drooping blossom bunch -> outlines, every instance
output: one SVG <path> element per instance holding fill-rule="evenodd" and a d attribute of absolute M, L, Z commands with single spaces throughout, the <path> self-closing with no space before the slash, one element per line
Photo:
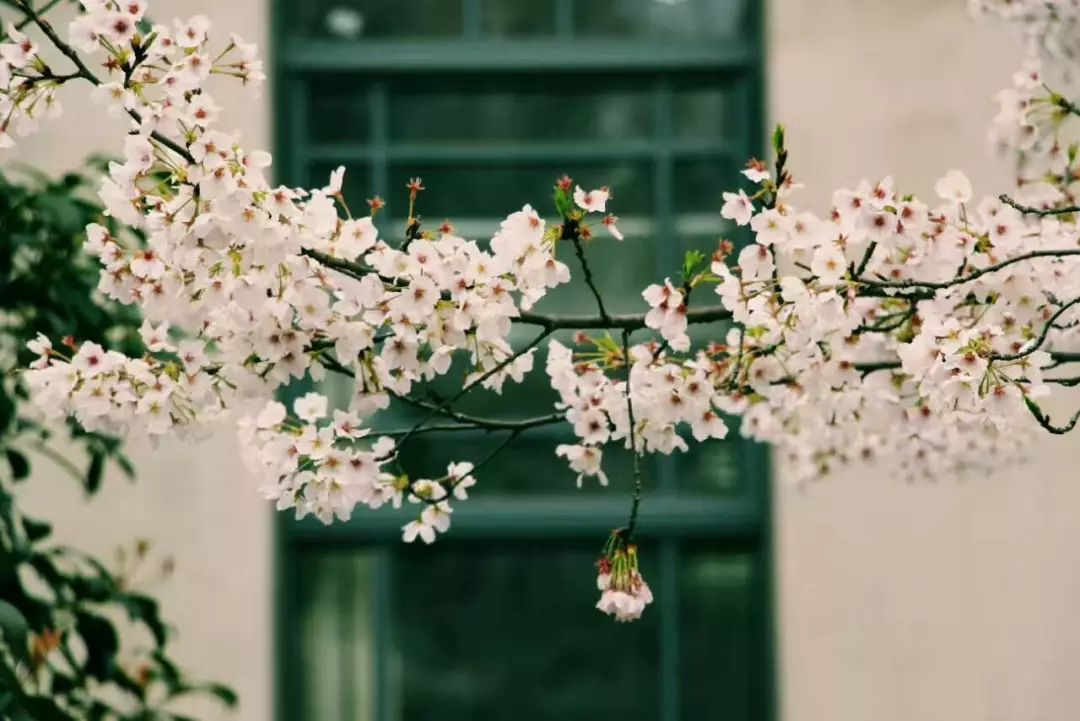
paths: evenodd
<path fill-rule="evenodd" d="M 1060 370 L 1080 357 L 1067 349 L 1080 319 L 1080 236 L 1069 201 L 1075 150 L 1044 141 L 1077 109 L 1055 94 L 1045 103 L 1034 67 L 1019 75 L 997 121 L 1002 139 L 1066 173 L 1033 196 L 973 198 L 971 184 L 959 170 L 945 175 L 925 202 L 901 190 L 891 178 L 836 192 L 825 215 L 799 210 L 782 127 L 773 137 L 774 161 L 747 164 L 744 187 L 724 194 L 720 215 L 746 229 L 747 243 L 720 242 L 711 254 L 688 252 L 678 273 L 644 289 L 641 314 L 609 314 L 584 252 L 601 244 L 595 226 L 622 242 L 608 188 L 585 190 L 566 177 L 555 181 L 553 223 L 530 205 L 511 213 L 485 243 L 458 237 L 449 223 L 429 231 L 415 211 L 425 188 L 418 177 L 408 182 L 409 212 L 400 242 L 380 237 L 378 196 L 368 201 L 369 216 L 354 218 L 342 191 L 344 167 L 333 172 L 325 187 L 306 190 L 269 183 L 270 155 L 243 147 L 238 136 L 218 129 L 211 80 L 219 76 L 256 86 L 263 76 L 253 48 L 236 37 L 216 45 L 205 18 L 148 26 L 142 1 L 87 0 L 66 41 L 22 0 L 12 0 L 76 69 L 59 76 L 15 27 L 0 48 L 4 132 L 28 133 L 43 104 L 72 79 L 91 82 L 95 99 L 129 122 L 121 162 L 112 163 L 99 191 L 110 216 L 88 228 L 87 250 L 102 261 L 101 293 L 143 310 L 145 354 L 137 359 L 72 341 L 69 354 L 44 337 L 34 343 L 40 358 L 26 374 L 41 412 L 111 432 L 195 434 L 228 415 L 239 425 L 244 454 L 276 506 L 329 521 L 349 518 L 355 506 L 417 505 L 417 517 L 402 529 L 404 540 L 431 542 L 449 528 L 453 501 L 465 500 L 487 458 L 454 460 L 440 478 L 411 478 L 408 442 L 438 422 L 508 434 L 500 449 L 531 428 L 566 422 L 577 440 L 553 449 L 577 475 L 605 482 L 604 449 L 614 443 L 632 452 L 635 491 L 628 526 L 612 534 L 600 560 L 600 609 L 625 621 L 637 617 L 652 597 L 638 569 L 634 532 L 643 484 L 640 455 L 686 451 L 690 442 L 724 437 L 736 417 L 744 436 L 775 444 L 798 480 L 814 479 L 845 463 L 868 458 L 909 478 L 940 477 L 998 464 L 1015 456 L 1036 428 L 1063 433 L 1077 423 L 1055 424 L 1040 405 L 1055 387 L 1080 383 Z M 500 393 L 533 370 L 535 352 L 546 344 L 545 368 L 559 401 L 551 415 L 507 421 L 463 413 L 457 403 L 478 388 Z M 565 256 L 575 254 L 596 307 L 594 314 L 565 316 L 536 312 L 536 302 L 571 278 Z M 274 398 L 285 385 L 307 376 L 319 382 L 328 371 L 351 376 L 356 386 L 348 408 L 332 409 L 326 397 L 312 392 L 287 407 Z M 418 421 L 401 431 L 379 430 L 380 411 L 404 405 L 422 413 Z M 431 383 L 458 368 L 464 380 L 451 394 L 424 394 Z M 146 244 L 123 243 L 110 228 L 119 223 L 141 230 Z M 510 343 L 514 327 L 536 330 L 527 343 Z M 694 342 L 690 326 L 715 331 L 714 339 Z M 578 331 L 570 347 L 551 336 L 562 330 Z M 103 76 L 91 72 L 79 52 L 92 55 Z"/>
<path fill-rule="evenodd" d="M 621 622 L 637 620 L 642 614 L 646 606 L 653 601 L 653 595 L 650 588 L 643 578 L 639 570 L 637 546 L 627 541 L 625 532 L 621 529 L 612 532 L 597 563 L 598 572 L 597 586 L 602 596 L 596 605 L 597 609 Z"/>

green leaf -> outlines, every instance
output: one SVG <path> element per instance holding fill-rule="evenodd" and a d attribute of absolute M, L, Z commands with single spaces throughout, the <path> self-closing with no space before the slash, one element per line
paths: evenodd
<path fill-rule="evenodd" d="M 119 640 L 116 630 L 110 621 L 100 616 L 84 611 L 76 612 L 76 630 L 85 643 L 87 654 L 85 669 L 88 674 L 102 681 L 107 680 L 114 666 L 116 657 L 119 647 Z"/>
<path fill-rule="evenodd" d="M 23 516 L 22 521 L 25 533 L 32 544 L 38 542 L 50 535 L 52 530 L 51 524 L 47 522 L 34 519 Z"/>
<path fill-rule="evenodd" d="M 4 451 L 13 476 L 16 481 L 22 480 L 28 477 L 30 472 L 30 464 L 26 456 L 22 452 L 9 448 Z"/>
<path fill-rule="evenodd" d="M 189 695 L 199 695 L 203 694 L 212 696 L 216 698 L 228 708 L 232 708 L 236 706 L 238 702 L 238 697 L 235 691 L 226 685 L 218 683 L 197 683 L 193 684 L 183 683 L 174 689 L 174 696 Z"/>
<path fill-rule="evenodd" d="M 114 458 L 114 460 L 124 473 L 128 479 L 134 479 L 135 475 L 135 470 L 133 464 L 127 456 L 121 453 L 117 453 Z"/>
<path fill-rule="evenodd" d="M 772 149 L 778 154 L 783 151 L 785 144 L 785 130 L 783 124 L 777 124 L 772 137 Z"/>
<path fill-rule="evenodd" d="M 12 650 L 25 652 L 29 625 L 27 620 L 21 611 L 9 602 L 0 599 L 0 635 Z"/>
<path fill-rule="evenodd" d="M 3 383 L 0 383 L 0 435 L 5 431 L 15 418 L 16 412 L 16 408 L 14 400 L 5 392 Z"/>
<path fill-rule="evenodd" d="M 92 453 L 91 460 L 85 479 L 85 489 L 88 494 L 95 494 L 100 488 L 102 481 L 104 472 L 106 456 L 104 452 L 100 451 L 96 451 Z"/>
<path fill-rule="evenodd" d="M 13 719 L 27 718 L 36 721 L 77 721 L 77 717 L 67 714 L 54 700 L 40 696 L 26 696 L 16 701 L 16 709 L 22 712 L 25 716 L 12 715 Z"/>
<path fill-rule="evenodd" d="M 123 596 L 119 600 L 126 610 L 130 618 L 135 621 L 140 621 L 145 624 L 154 637 L 155 641 L 159 647 L 164 645 L 168 636 L 168 627 L 160 616 L 159 606 L 157 600 L 146 595 L 133 593 Z"/>

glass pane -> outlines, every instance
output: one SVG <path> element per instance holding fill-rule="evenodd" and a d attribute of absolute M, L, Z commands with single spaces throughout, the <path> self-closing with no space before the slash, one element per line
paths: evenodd
<path fill-rule="evenodd" d="M 692 217 L 698 214 L 707 214 L 716 221 L 714 226 L 719 234 L 721 221 L 720 212 L 723 203 L 722 192 L 736 190 L 740 187 L 748 188 L 749 184 L 739 172 L 745 164 L 745 159 L 736 159 L 719 156 L 705 159 L 689 159 L 677 161 L 675 165 L 675 209 L 677 214 Z M 693 227 L 682 228 L 685 233 L 695 234 Z M 701 234 L 700 229 L 696 234 Z"/>
<path fill-rule="evenodd" d="M 656 718 L 659 704 L 658 679 L 660 598 L 639 621 L 629 626 L 614 623 L 596 610 L 595 567 L 598 548 L 552 543 L 505 543 L 486 545 L 443 542 L 430 548 L 396 547 L 393 592 L 395 646 L 400 666 L 397 700 L 400 721 L 497 721 L 521 717 L 536 721 L 597 721 Z M 645 578 L 659 578 L 651 553 L 642 559 Z"/>
<path fill-rule="evenodd" d="M 375 553 L 361 552 L 323 552 L 302 554 L 297 565 L 299 657 L 295 667 L 299 672 L 300 707 L 304 718 L 322 721 L 369 721 L 374 718 L 374 681 L 375 675 L 373 594 L 375 567 Z"/>
<path fill-rule="evenodd" d="M 738 118 L 747 110 L 747 106 L 737 102 L 731 90 L 718 85 L 715 76 L 708 85 L 680 87 L 674 90 L 672 108 L 674 133 L 677 138 L 690 139 L 722 140 L 732 144 L 737 140 Z"/>
<path fill-rule="evenodd" d="M 738 464 L 738 420 L 726 419 L 728 423 L 730 440 L 710 440 L 703 443 L 689 442 L 690 449 L 687 453 L 673 454 L 676 483 L 679 490 L 712 494 L 731 495 L 741 491 Z M 712 336 L 717 337 L 714 330 Z"/>
<path fill-rule="evenodd" d="M 370 123 L 368 93 L 368 85 L 355 76 L 343 75 L 314 80 L 310 85 L 309 141 L 313 143 L 349 143 L 364 144 L 370 141 Z"/>
<path fill-rule="evenodd" d="M 571 77 L 518 77 L 511 83 L 469 78 L 436 83 L 416 80 L 400 80 L 391 89 L 389 129 L 392 141 L 413 143 L 440 143 L 449 141 L 482 144 L 517 141 L 532 143 L 548 141 L 571 143 L 595 140 L 618 142 L 652 138 L 653 116 L 649 91 L 637 85 L 579 76 Z"/>
<path fill-rule="evenodd" d="M 760 671 L 755 652 L 755 642 L 760 632 L 760 616 L 755 607 L 753 588 L 755 571 L 753 559 L 750 555 L 732 555 L 714 551 L 684 553 L 680 570 L 681 597 L 680 636 L 681 657 L 680 686 L 682 716 L 688 721 L 741 721 L 755 718 L 755 696 L 761 693 L 757 677 Z"/>
<path fill-rule="evenodd" d="M 461 0 L 410 0 L 404 3 L 393 0 L 294 0 L 284 4 L 291 17 L 285 27 L 288 34 L 301 36 L 353 40 L 368 38 L 410 38 L 459 37 L 462 33 L 462 17 Z"/>
<path fill-rule="evenodd" d="M 576 33 L 585 36 L 648 38 L 673 41 L 692 39 L 736 38 L 747 26 L 747 0 L 576 0 Z"/>
<path fill-rule="evenodd" d="M 520 0 L 485 0 L 483 12 L 483 25 L 485 35 L 493 37 L 516 37 L 554 34 L 555 28 L 555 11 L 552 0 L 529 0 L 525 3 Z"/>

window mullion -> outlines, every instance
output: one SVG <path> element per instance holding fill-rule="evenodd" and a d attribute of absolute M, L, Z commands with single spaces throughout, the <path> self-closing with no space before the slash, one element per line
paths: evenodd
<path fill-rule="evenodd" d="M 657 607 L 661 615 L 660 624 L 660 662 L 659 666 L 660 680 L 660 721 L 678 721 L 681 713 L 680 704 L 680 622 L 679 571 L 680 553 L 678 540 L 668 538 L 661 541 L 659 550 L 660 564 L 660 582 L 657 591 L 661 599 Z"/>
<path fill-rule="evenodd" d="M 477 39 L 481 37 L 483 33 L 483 0 L 463 0 L 463 6 L 462 10 L 463 16 L 462 25 L 464 38 L 469 39 Z"/>
<path fill-rule="evenodd" d="M 574 4 L 575 0 L 555 0 L 555 24 L 556 36 L 561 39 L 568 39 L 573 37 L 574 31 Z"/>

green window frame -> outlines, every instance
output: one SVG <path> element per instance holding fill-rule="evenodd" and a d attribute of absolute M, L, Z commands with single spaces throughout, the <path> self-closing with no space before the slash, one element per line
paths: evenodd
<path fill-rule="evenodd" d="M 403 164 L 437 167 L 473 162 L 497 166 L 556 161 L 572 174 L 576 165 L 599 161 L 636 161 L 648 167 L 652 181 L 651 211 L 657 237 L 674 237 L 678 230 L 677 176 L 681 162 L 723 158 L 739 162 L 764 151 L 764 6 L 757 0 L 745 0 L 745 30 L 735 39 L 672 42 L 610 37 L 573 42 L 575 0 L 550 0 L 555 11 L 549 38 L 484 38 L 484 0 L 461 0 L 461 35 L 455 39 L 346 41 L 299 36 L 290 18 L 291 0 L 277 0 L 274 15 L 275 138 L 278 180 L 292 184 L 311 184 L 317 168 L 339 163 L 362 168 L 362 186 L 390 198 L 398 192 L 393 167 Z M 651 138 L 607 139 L 584 145 L 572 142 L 416 143 L 392 138 L 389 116 L 396 86 L 424 79 L 540 78 L 592 76 L 640 85 L 651 95 Z M 765 721 L 775 718 L 776 701 L 773 624 L 770 475 L 766 448 L 734 437 L 729 442 L 738 485 L 735 493 L 705 494 L 681 489 L 678 458 L 656 458 L 651 465 L 656 488 L 643 505 L 640 526 L 647 552 L 656 558 L 659 574 L 650 580 L 658 597 L 678 598 L 680 557 L 696 544 L 754 558 L 750 590 L 754 610 L 748 717 Z M 407 515 L 385 509 L 371 513 L 360 510 L 351 522 L 324 526 L 310 518 L 299 522 L 281 513 L 275 522 L 276 718 L 281 721 L 304 718 L 296 685 L 301 663 L 301 633 L 295 624 L 306 558 L 345 549 L 371 549 L 374 555 L 374 656 L 385 659 L 394 641 L 391 630 L 394 553 Z M 438 543 L 588 540 L 600 547 L 608 529 L 624 524 L 629 500 L 621 493 L 567 495 L 484 495 L 482 477 L 473 498 L 456 506 L 451 534 Z M 673 96 L 688 77 L 696 84 L 715 82 L 738 87 L 735 130 L 706 138 L 679 138 L 673 127 Z M 313 95 L 322 81 L 361 78 L 367 141 L 313 141 Z M 659 614 L 659 708 L 646 718 L 674 721 L 689 713 L 680 691 L 680 603 L 657 604 L 645 612 Z M 374 718 L 380 721 L 395 719 L 386 664 L 374 664 Z M 658 280 L 677 271 L 681 251 L 676 243 L 659 243 L 650 275 Z M 344 588 L 340 606 L 348 609 L 362 589 Z M 534 202 L 544 203 L 547 186 L 535 187 Z M 348 687 L 344 704 L 355 703 L 357 690 Z M 597 613 L 596 624 L 610 623 Z M 734 174 L 724 179 L 735 186 Z"/>

